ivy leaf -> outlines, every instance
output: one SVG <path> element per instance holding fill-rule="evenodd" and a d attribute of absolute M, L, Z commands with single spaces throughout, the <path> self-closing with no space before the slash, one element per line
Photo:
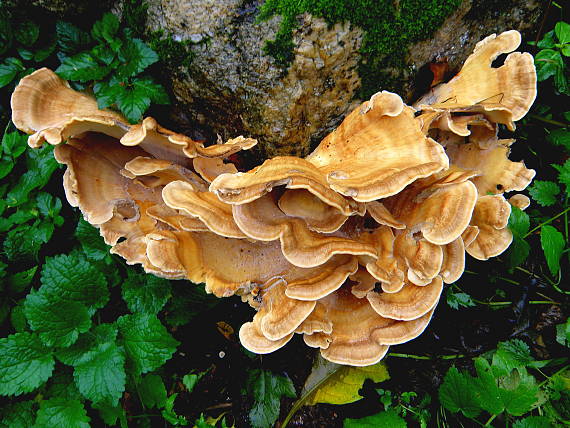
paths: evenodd
<path fill-rule="evenodd" d="M 122 295 L 129 309 L 133 313 L 138 313 L 157 314 L 163 307 L 171 296 L 171 286 L 169 281 L 149 274 L 134 274 L 130 273 L 122 286 Z"/>
<path fill-rule="evenodd" d="M 545 225 L 541 227 L 541 243 L 549 269 L 552 275 L 556 276 L 560 269 L 560 259 L 566 244 L 564 237 L 557 229 L 549 225 Z"/>
<path fill-rule="evenodd" d="M 370 416 L 359 419 L 352 419 L 348 418 L 344 420 L 343 428 L 377 428 L 381 427 L 400 428 L 406 428 L 407 426 L 406 421 L 400 417 L 396 411 L 392 409 Z"/>
<path fill-rule="evenodd" d="M 90 53 L 84 52 L 72 56 L 64 58 L 61 65 L 56 69 L 56 73 L 66 80 L 72 80 L 82 82 L 86 82 L 94 80 L 100 80 L 106 76 L 111 70 L 109 67 L 100 65 Z"/>
<path fill-rule="evenodd" d="M 169 97 L 166 91 L 162 85 L 155 83 L 153 79 L 149 77 L 142 78 L 133 79 L 133 85 L 138 89 L 146 92 L 151 101 L 158 104 L 169 104 L 170 102 Z"/>
<path fill-rule="evenodd" d="M 461 292 L 454 292 L 452 288 L 449 288 L 446 294 L 446 299 L 447 303 L 451 308 L 456 310 L 460 307 L 471 307 L 476 306 L 469 294 Z"/>
<path fill-rule="evenodd" d="M 143 377 L 137 389 L 145 406 L 149 408 L 156 408 L 160 409 L 164 407 L 167 397 L 167 392 L 163 380 L 159 375 L 154 374 L 150 374 Z"/>
<path fill-rule="evenodd" d="M 122 77 L 131 77 L 140 73 L 153 63 L 157 62 L 159 58 L 158 54 L 141 40 L 136 38 L 128 41 L 123 46 L 118 57 L 124 64 L 119 70 Z"/>
<path fill-rule="evenodd" d="M 139 87 L 138 88 L 133 86 L 132 88 L 124 88 L 124 91 L 118 94 L 116 101 L 117 106 L 119 109 L 132 124 L 140 121 L 143 113 L 147 110 L 150 105 L 151 101 L 145 90 Z"/>
<path fill-rule="evenodd" d="M 91 325 L 91 320 L 86 306 L 80 302 L 68 301 L 63 301 L 50 297 L 41 291 L 29 293 L 26 298 L 24 306 L 25 314 L 31 328 L 38 333 L 41 339 L 47 346 L 64 347 L 72 345 L 77 339 L 80 333 L 88 331 Z"/>
<path fill-rule="evenodd" d="M 78 52 L 86 47 L 91 41 L 89 34 L 70 23 L 61 21 L 56 22 L 57 45 L 59 50 L 66 54 L 72 54 Z"/>
<path fill-rule="evenodd" d="M 127 356 L 127 360 L 134 373 L 138 375 L 151 371 L 163 365 L 167 360 L 171 358 L 179 343 L 171 336 L 160 322 L 156 316 L 145 314 L 135 314 L 120 317 L 117 322 Z"/>
<path fill-rule="evenodd" d="M 90 428 L 89 423 L 90 419 L 87 415 L 83 405 L 79 400 L 69 400 L 62 398 L 54 398 L 49 400 L 44 400 L 40 402 L 40 409 L 38 410 L 36 422 L 33 428 L 51 428 L 55 427 L 62 428 Z"/>
<path fill-rule="evenodd" d="M 105 13 L 101 19 L 94 24 L 91 33 L 92 37 L 100 42 L 108 42 L 112 41 L 119 28 L 119 21 L 117 17 L 111 13 Z"/>
<path fill-rule="evenodd" d="M 566 192 L 569 197 L 570 195 L 570 159 L 568 159 L 562 166 L 558 165 L 551 165 L 559 172 L 558 177 L 558 181 L 566 186 Z"/>
<path fill-rule="evenodd" d="M 454 413 L 461 411 L 466 417 L 473 418 L 480 414 L 480 408 L 478 404 L 477 396 L 471 376 L 459 372 L 456 367 L 451 367 L 445 376 L 443 383 L 439 390 L 439 396 L 441 404 L 447 409 Z"/>
<path fill-rule="evenodd" d="M 80 363 L 75 366 L 74 375 L 75 381 L 79 390 L 84 397 L 95 403 L 103 401 L 116 406 L 125 389 L 126 375 L 124 366 L 125 362 L 124 350 L 115 344 L 107 342 L 99 345 L 92 350 L 83 355 Z"/>
<path fill-rule="evenodd" d="M 557 201 L 556 196 L 560 193 L 560 189 L 558 185 L 551 181 L 547 181 L 535 180 L 529 188 L 529 193 L 534 200 L 542 206 L 550 206 L 554 205 Z"/>
<path fill-rule="evenodd" d="M 55 363 L 52 355 L 40 340 L 38 336 L 25 332 L 11 335 L 5 338 L 0 338 L 0 395 L 18 395 L 32 391 L 47 381 L 47 379 L 51 376 Z"/>
<path fill-rule="evenodd" d="M 35 402 L 31 400 L 14 403 L 0 409 L 0 415 L 2 415 L 2 419 L 0 419 L 0 428 L 28 428 L 33 425 L 35 418 Z"/>
<path fill-rule="evenodd" d="M 246 385 L 247 390 L 254 397 L 254 403 L 252 408 L 249 413 L 251 425 L 255 428 L 263 428 L 273 426 L 279 415 L 280 407 L 280 400 L 282 396 L 292 398 L 296 398 L 296 392 L 292 382 L 288 377 L 276 375 L 266 370 L 255 369 L 250 372 Z"/>
<path fill-rule="evenodd" d="M 96 260 L 104 260 L 109 254 L 110 246 L 106 245 L 99 233 L 99 230 L 83 219 L 79 220 L 75 233 L 75 234 L 81 245 L 83 252 L 89 259 Z"/>

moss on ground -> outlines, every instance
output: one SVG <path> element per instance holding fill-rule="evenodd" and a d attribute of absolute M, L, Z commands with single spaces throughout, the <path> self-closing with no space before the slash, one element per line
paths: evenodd
<path fill-rule="evenodd" d="M 266 0 L 260 10 L 258 20 L 262 21 L 276 15 L 281 15 L 283 19 L 275 40 L 266 41 L 265 51 L 275 58 L 280 65 L 287 67 L 293 59 L 293 48 L 292 31 L 298 25 L 297 16 L 305 12 L 323 18 L 330 24 L 347 21 L 365 30 L 362 46 L 360 50 L 363 59 L 358 70 L 362 80 L 361 97 L 367 97 L 381 88 L 397 89 L 398 83 L 384 71 L 392 67 L 399 68 L 404 66 L 406 47 L 415 42 L 428 38 L 442 23 L 449 14 L 460 5 L 461 0 Z"/>

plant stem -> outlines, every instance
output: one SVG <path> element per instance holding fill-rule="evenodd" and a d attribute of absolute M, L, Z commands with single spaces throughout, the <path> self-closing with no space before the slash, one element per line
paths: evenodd
<path fill-rule="evenodd" d="M 550 119 L 545 118 L 541 116 L 534 114 L 530 114 L 529 117 L 549 124 L 563 127 L 567 127 L 569 125 L 568 124 Z"/>
<path fill-rule="evenodd" d="M 432 360 L 436 359 L 449 360 L 454 359 L 465 358 L 465 355 L 462 354 L 450 355 L 429 356 L 421 355 L 406 354 L 398 353 L 388 353 L 388 356 L 401 358 L 405 358 L 421 360 Z"/>
<path fill-rule="evenodd" d="M 551 218 L 541 223 L 529 231 L 527 234 L 523 236 L 523 239 L 527 237 L 533 233 L 535 231 L 539 229 L 544 225 L 549 223 L 561 216 L 566 214 L 569 210 L 570 212 L 570 206 L 563 211 Z"/>
<path fill-rule="evenodd" d="M 485 426 L 490 426 L 491 422 L 497 417 L 497 414 L 495 414 L 491 416 L 484 425 Z"/>

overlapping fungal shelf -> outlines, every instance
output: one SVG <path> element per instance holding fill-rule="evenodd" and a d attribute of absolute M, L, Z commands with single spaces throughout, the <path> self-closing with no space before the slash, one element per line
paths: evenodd
<path fill-rule="evenodd" d="M 525 209 L 529 199 L 518 193 L 505 200 L 504 192 L 524 190 L 536 172 L 508 159 L 512 140 L 498 139 L 498 123 L 514 130 L 514 123 L 527 113 L 536 96 L 536 75 L 531 54 L 511 52 L 500 67 L 491 66 L 496 56 L 514 51 L 520 44 L 519 32 L 509 31 L 480 41 L 456 78 L 432 89 L 414 107 L 406 105 L 398 95 L 381 91 L 357 108 L 306 158 L 276 157 L 249 171 L 239 172 L 227 157 L 256 145 L 256 140 L 240 137 L 209 147 L 161 127 L 150 117 L 133 126 L 117 113 L 98 109 L 95 100 L 72 89 L 49 69 L 39 70 L 21 80 L 12 97 L 13 123 L 29 135 L 30 147 L 53 144 L 57 161 L 67 166 L 63 181 L 67 198 L 100 232 L 114 253 L 158 276 L 204 283 L 207 291 L 219 297 L 238 295 L 257 310 L 253 320 L 241 326 L 239 337 L 244 347 L 256 353 L 270 353 L 284 346 L 295 333 L 302 334 L 307 345 L 319 349 L 324 358 L 337 363 L 362 366 L 378 362 L 391 346 L 408 341 L 420 335 L 431 319 L 445 283 L 455 282 L 464 271 L 466 253 L 482 261 L 502 253 L 513 240 L 507 225 L 512 205 Z"/>

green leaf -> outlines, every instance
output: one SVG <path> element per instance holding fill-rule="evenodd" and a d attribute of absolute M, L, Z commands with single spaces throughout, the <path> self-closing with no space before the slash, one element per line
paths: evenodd
<path fill-rule="evenodd" d="M 98 106 L 100 109 L 104 109 L 112 105 L 117 103 L 118 98 L 126 91 L 123 85 L 117 84 L 109 84 L 105 82 L 97 82 L 94 86 L 94 92 L 97 99 Z"/>
<path fill-rule="evenodd" d="M 568 318 L 564 324 L 560 324 L 556 326 L 556 341 L 562 345 L 568 347 L 570 347 L 570 318 Z"/>
<path fill-rule="evenodd" d="M 89 34 L 70 23 L 61 21 L 56 22 L 57 45 L 60 51 L 69 55 L 78 52 L 86 47 L 91 41 Z"/>
<path fill-rule="evenodd" d="M 79 220 L 75 233 L 75 234 L 81 245 L 83 251 L 87 258 L 94 260 L 104 260 L 109 254 L 110 246 L 108 246 L 100 235 L 98 227 L 96 228 L 83 219 Z"/>
<path fill-rule="evenodd" d="M 530 252 L 530 245 L 525 240 L 518 236 L 514 235 L 512 244 L 509 248 L 508 257 L 509 267 L 512 268 L 519 266 L 521 264 L 527 259 Z"/>
<path fill-rule="evenodd" d="M 91 33 L 92 37 L 97 40 L 101 42 L 108 42 L 113 39 L 119 28 L 119 21 L 117 17 L 111 13 L 105 13 L 101 19 L 94 24 Z"/>
<path fill-rule="evenodd" d="M 538 81 L 543 81 L 555 75 L 559 69 L 562 69 L 564 65 L 562 57 L 558 51 L 553 49 L 545 49 L 538 52 L 535 56 L 535 63 L 537 71 L 537 77 Z"/>
<path fill-rule="evenodd" d="M 0 64 L 0 88 L 1 88 L 9 84 L 23 68 L 23 65 L 19 66 L 16 62 L 8 62 L 7 59 L 4 63 Z M 16 60 L 15 57 L 11 59 Z"/>
<path fill-rule="evenodd" d="M 250 372 L 246 385 L 248 392 L 254 397 L 254 403 L 252 408 L 249 413 L 249 417 L 251 424 L 254 428 L 263 428 L 273 426 L 279 415 L 280 407 L 280 400 L 282 396 L 292 398 L 296 398 L 296 392 L 292 382 L 288 377 L 284 376 L 274 375 L 271 371 L 256 369 Z"/>
<path fill-rule="evenodd" d="M 8 158 L 2 158 L 4 159 L 0 159 L 0 179 L 1 179 L 7 176 L 13 169 L 15 165 L 14 161 L 12 159 Z"/>
<path fill-rule="evenodd" d="M 47 258 L 41 273 L 42 292 L 58 300 L 84 304 L 88 309 L 96 309 L 105 306 L 109 299 L 109 294 L 105 277 L 102 273 L 85 259 L 74 255 L 60 255 L 55 257 Z"/>
<path fill-rule="evenodd" d="M 35 418 L 35 402 L 31 400 L 14 403 L 0 409 L 0 413 L 1 417 L 0 422 L 0 428 L 28 428 L 33 425 Z"/>
<path fill-rule="evenodd" d="M 396 411 L 391 409 L 377 414 L 359 419 L 352 419 L 348 418 L 344 420 L 343 428 L 406 428 L 407 426 L 406 421 L 400 417 Z"/>
<path fill-rule="evenodd" d="M 83 355 L 79 364 L 75 365 L 74 376 L 77 387 L 83 396 L 95 403 L 104 401 L 112 405 L 117 405 L 125 389 L 126 375 L 124 366 L 125 362 L 124 350 L 113 343 L 105 343 L 99 345 L 92 350 Z"/>
<path fill-rule="evenodd" d="M 549 269 L 552 275 L 556 276 L 560 269 L 560 259 L 566 244 L 563 234 L 561 233 L 554 227 L 549 225 L 545 225 L 541 227 L 541 243 Z"/>
<path fill-rule="evenodd" d="M 12 158 L 17 158 L 26 150 L 27 146 L 27 135 L 16 132 L 7 132 L 3 134 L 2 142 L 2 146 L 4 153 L 11 155 Z"/>
<path fill-rule="evenodd" d="M 58 370 L 54 374 L 50 380 L 49 379 L 48 387 L 43 398 L 64 398 L 70 400 L 76 399 L 80 397 L 80 393 L 74 381 L 72 373 L 67 371 Z"/>
<path fill-rule="evenodd" d="M 172 297 L 168 302 L 166 306 L 166 322 L 172 326 L 178 326 L 186 324 L 195 317 L 219 304 L 221 300 L 210 294 L 205 293 L 204 286 L 192 284 L 185 284 L 180 281 L 174 281 L 172 284 Z"/>
<path fill-rule="evenodd" d="M 48 58 L 52 53 L 55 49 L 56 45 L 56 41 L 55 36 L 52 41 L 46 46 L 42 48 L 36 49 L 34 53 L 34 59 L 37 63 L 42 62 Z"/>
<path fill-rule="evenodd" d="M 145 314 L 136 314 L 121 316 L 117 321 L 127 357 L 128 364 L 136 375 L 149 372 L 163 365 L 167 360 L 171 358 L 179 343 L 171 336 L 160 322 L 156 316 Z"/>
<path fill-rule="evenodd" d="M 23 48 L 19 48 L 17 49 L 19 56 L 25 61 L 29 61 L 34 58 L 32 57 L 34 56 L 33 52 L 27 49 Z"/>
<path fill-rule="evenodd" d="M 109 67 L 100 65 L 90 53 L 83 52 L 70 57 L 66 57 L 60 66 L 56 69 L 56 73 L 66 80 L 75 80 L 81 82 L 86 82 L 94 80 L 100 80 L 106 76 L 111 70 Z"/>
<path fill-rule="evenodd" d="M 542 40 L 541 40 L 537 43 L 537 47 L 541 49 L 547 48 L 551 48 L 555 47 L 556 42 L 554 30 L 551 30 L 553 31 L 547 32 L 544 36 Z"/>
<path fill-rule="evenodd" d="M 556 23 L 555 28 L 554 30 L 557 37 L 561 44 L 563 44 L 570 43 L 570 24 L 569 24 L 565 22 L 561 21 Z"/>
<path fill-rule="evenodd" d="M 90 331 L 81 335 L 75 344 L 68 348 L 57 350 L 56 355 L 59 360 L 65 364 L 75 366 L 84 362 L 85 356 L 87 353 L 94 351 L 101 345 L 109 343 L 114 344 L 116 340 L 118 329 L 115 324 L 110 324 L 104 323 L 95 327 Z"/>
<path fill-rule="evenodd" d="M 35 266 L 27 270 L 13 274 L 8 279 L 8 285 L 10 290 L 15 293 L 20 293 L 24 291 L 30 284 L 34 277 L 38 267 Z"/>
<path fill-rule="evenodd" d="M 87 415 L 83 405 L 79 400 L 69 400 L 62 398 L 53 398 L 49 400 L 44 400 L 40 402 L 40 409 L 38 410 L 36 422 L 33 428 L 90 428 L 89 423 L 90 419 Z"/>
<path fill-rule="evenodd" d="M 48 193 L 44 192 L 40 192 L 36 197 L 37 207 L 42 215 L 49 218 L 53 218 L 57 216 L 61 210 L 62 206 L 62 203 L 60 199 Z"/>
<path fill-rule="evenodd" d="M 509 218 L 508 225 L 509 229 L 517 236 L 522 237 L 529 231 L 530 225 L 530 218 L 525 212 L 514 206 L 511 209 L 511 213 Z"/>
<path fill-rule="evenodd" d="M 550 421 L 547 417 L 543 416 L 529 416 L 517 421 L 513 424 L 513 428 L 554 428 Z"/>
<path fill-rule="evenodd" d="M 191 393 L 198 382 L 202 376 L 202 374 L 186 374 L 188 375 L 184 375 L 182 381 L 188 392 Z"/>
<path fill-rule="evenodd" d="M 131 88 L 125 88 L 125 90 L 119 94 L 116 100 L 116 104 L 119 109 L 131 123 L 135 123 L 139 121 L 144 113 L 150 105 L 151 100 L 145 91 L 139 87 L 140 88 L 135 87 Z"/>
<path fill-rule="evenodd" d="M 187 425 L 187 421 L 185 417 L 177 415 L 174 410 L 174 403 L 176 398 L 178 394 L 176 393 L 170 396 L 166 401 L 164 410 L 162 410 L 161 414 L 164 419 L 168 422 L 175 426 L 182 425 L 184 426 Z"/>
<path fill-rule="evenodd" d="M 466 417 L 472 418 L 477 416 L 480 412 L 476 391 L 474 387 L 473 380 L 469 375 L 461 373 L 455 367 L 451 367 L 445 376 L 443 383 L 439 390 L 439 396 L 441 404 L 447 409 L 454 413 L 461 411 Z"/>
<path fill-rule="evenodd" d="M 17 305 L 12 307 L 12 310 L 10 316 L 11 323 L 13 327 L 16 332 L 24 332 L 27 328 L 27 321 L 24 313 L 23 300 Z"/>
<path fill-rule="evenodd" d="M 530 411 L 537 400 L 537 396 L 540 390 L 533 376 L 529 375 L 524 368 L 512 372 L 507 378 L 501 379 L 501 387 L 499 391 L 507 412 L 514 416 L 520 416 Z"/>
<path fill-rule="evenodd" d="M 48 348 L 43 345 L 38 336 L 25 332 L 11 335 L 5 338 L 0 338 L 0 395 L 18 395 L 32 391 L 47 381 L 51 375 L 55 364 L 53 357 Z"/>
<path fill-rule="evenodd" d="M 547 181 L 535 180 L 532 185 L 528 189 L 531 196 L 536 202 L 542 206 L 550 206 L 554 205 L 557 201 L 556 196 L 560 193 L 560 189 L 558 185 L 551 181 Z"/>
<path fill-rule="evenodd" d="M 167 392 L 163 380 L 159 375 L 154 374 L 150 374 L 143 377 L 138 387 L 138 391 L 144 405 L 149 408 L 156 408 L 160 409 L 164 407 L 167 397 Z"/>
<path fill-rule="evenodd" d="M 157 62 L 159 58 L 158 54 L 141 40 L 134 38 L 136 39 L 129 40 L 124 44 L 119 54 L 119 58 L 123 63 L 122 67 L 119 68 L 120 75 L 125 78 L 133 76 L 140 73 L 153 63 Z"/>
<path fill-rule="evenodd" d="M 129 309 L 133 313 L 138 313 L 157 314 L 164 306 L 171 296 L 171 286 L 169 281 L 149 274 L 134 274 L 130 273 L 122 286 L 122 295 Z"/>
<path fill-rule="evenodd" d="M 446 299 L 447 303 L 451 308 L 456 310 L 460 307 L 471 307 L 476 306 L 469 294 L 461 292 L 454 292 L 452 288 L 449 288 L 446 294 Z"/>
<path fill-rule="evenodd" d="M 570 159 L 568 159 L 562 166 L 558 165 L 551 165 L 559 172 L 558 177 L 559 182 L 565 185 L 566 187 L 566 192 L 569 197 L 570 197 Z"/>
<path fill-rule="evenodd" d="M 25 300 L 24 308 L 26 317 L 32 330 L 38 333 L 41 339 L 47 346 L 64 347 L 72 345 L 77 339 L 80 333 L 88 331 L 91 325 L 91 320 L 86 306 L 80 302 L 64 301 L 49 296 L 41 291 L 29 293 Z"/>
<path fill-rule="evenodd" d="M 30 46 L 34 44 L 38 39 L 40 30 L 39 26 L 31 21 L 23 21 L 17 28 L 15 34 L 15 39 L 22 44 L 26 46 Z"/>
<path fill-rule="evenodd" d="M 475 388 L 475 393 L 480 407 L 491 414 L 501 414 L 504 410 L 504 405 L 501 399 L 499 388 L 491 367 L 485 358 L 478 357 L 474 359 L 477 376 L 473 381 Z"/>
<path fill-rule="evenodd" d="M 37 259 L 37 256 L 42 243 L 41 239 L 37 236 L 35 230 L 27 226 L 22 226 L 9 231 L 3 244 L 4 253 L 10 262 L 23 262 Z"/>
<path fill-rule="evenodd" d="M 512 370 L 526 367 L 530 363 L 534 361 L 530 353 L 530 349 L 526 343 L 519 339 L 514 339 L 506 342 L 500 342 L 498 345 L 497 350 L 493 356 L 493 370 L 497 376 L 504 376 L 509 374 Z"/>
<path fill-rule="evenodd" d="M 145 77 L 143 78 L 139 78 L 133 79 L 133 83 L 134 87 L 141 91 L 145 91 L 152 102 L 159 104 L 169 104 L 170 102 L 169 97 L 166 91 L 162 85 L 155 83 L 153 79 L 149 77 Z"/>

